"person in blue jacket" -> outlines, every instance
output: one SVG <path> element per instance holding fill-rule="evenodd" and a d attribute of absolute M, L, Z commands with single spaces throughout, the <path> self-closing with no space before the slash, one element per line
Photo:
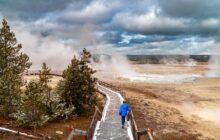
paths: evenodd
<path fill-rule="evenodd" d="M 130 111 L 129 105 L 126 103 L 126 99 L 125 101 L 124 99 L 123 104 L 120 105 L 119 114 L 121 117 L 122 128 L 124 128 L 125 120 L 125 119 L 127 115 Z"/>

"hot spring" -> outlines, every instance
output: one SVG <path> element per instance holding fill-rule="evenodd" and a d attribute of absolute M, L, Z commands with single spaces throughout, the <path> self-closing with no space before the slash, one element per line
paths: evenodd
<path fill-rule="evenodd" d="M 132 74 L 128 75 L 130 74 L 124 74 L 126 75 L 117 76 L 118 79 L 128 80 L 132 82 L 138 82 L 155 83 L 164 83 L 162 84 L 169 83 L 178 83 L 191 82 L 195 80 L 195 79 L 203 76 L 196 74 Z"/>

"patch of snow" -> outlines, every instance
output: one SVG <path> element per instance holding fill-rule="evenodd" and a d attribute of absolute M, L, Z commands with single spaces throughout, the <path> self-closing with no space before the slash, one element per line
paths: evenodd
<path fill-rule="evenodd" d="M 133 140 L 133 136 L 131 126 L 131 121 L 128 121 L 128 130 L 127 128 L 128 131 L 127 132 L 130 139 L 131 140 Z"/>
<path fill-rule="evenodd" d="M 30 138 L 37 139 L 35 138 L 39 138 L 41 137 L 37 137 L 33 135 L 29 135 L 26 133 L 21 132 L 9 129 L 8 128 L 0 127 L 0 131 L 4 131 L 16 134 L 20 133 L 19 134 L 19 135 L 24 136 L 28 136 Z"/>
<path fill-rule="evenodd" d="M 109 108 L 110 100 L 110 99 L 109 95 L 104 92 L 106 91 L 103 91 L 103 89 L 104 87 L 99 85 L 98 88 L 98 90 L 102 92 L 102 93 L 106 95 L 107 100 L 102 114 L 102 118 L 101 121 L 105 121 L 108 108 Z"/>
<path fill-rule="evenodd" d="M 98 121 L 96 125 L 96 127 L 94 133 L 93 140 L 96 140 L 98 138 L 96 137 L 100 135 L 98 132 L 98 131 L 100 128 L 100 121 Z"/>

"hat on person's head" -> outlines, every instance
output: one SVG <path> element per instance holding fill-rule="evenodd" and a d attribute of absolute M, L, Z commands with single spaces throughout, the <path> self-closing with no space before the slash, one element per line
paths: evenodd
<path fill-rule="evenodd" d="M 124 98 L 123 103 L 126 103 L 126 100 Z"/>

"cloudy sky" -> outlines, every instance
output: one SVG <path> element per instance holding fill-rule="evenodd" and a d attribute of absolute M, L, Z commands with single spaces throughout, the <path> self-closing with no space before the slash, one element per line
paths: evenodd
<path fill-rule="evenodd" d="M 17 37 L 19 42 L 22 43 L 26 52 L 33 57 L 38 55 L 46 50 L 50 52 L 51 57 L 42 54 L 41 58 L 46 58 L 52 61 L 56 58 L 58 54 L 65 57 L 80 50 L 85 47 L 94 52 L 98 52 L 98 50 L 111 48 L 118 52 L 125 54 L 205 54 L 220 53 L 216 51 L 220 46 L 220 0 L 46 0 L 37 0 L 33 1 L 27 0 L 0 0 L 0 19 L 6 18 Z"/>

